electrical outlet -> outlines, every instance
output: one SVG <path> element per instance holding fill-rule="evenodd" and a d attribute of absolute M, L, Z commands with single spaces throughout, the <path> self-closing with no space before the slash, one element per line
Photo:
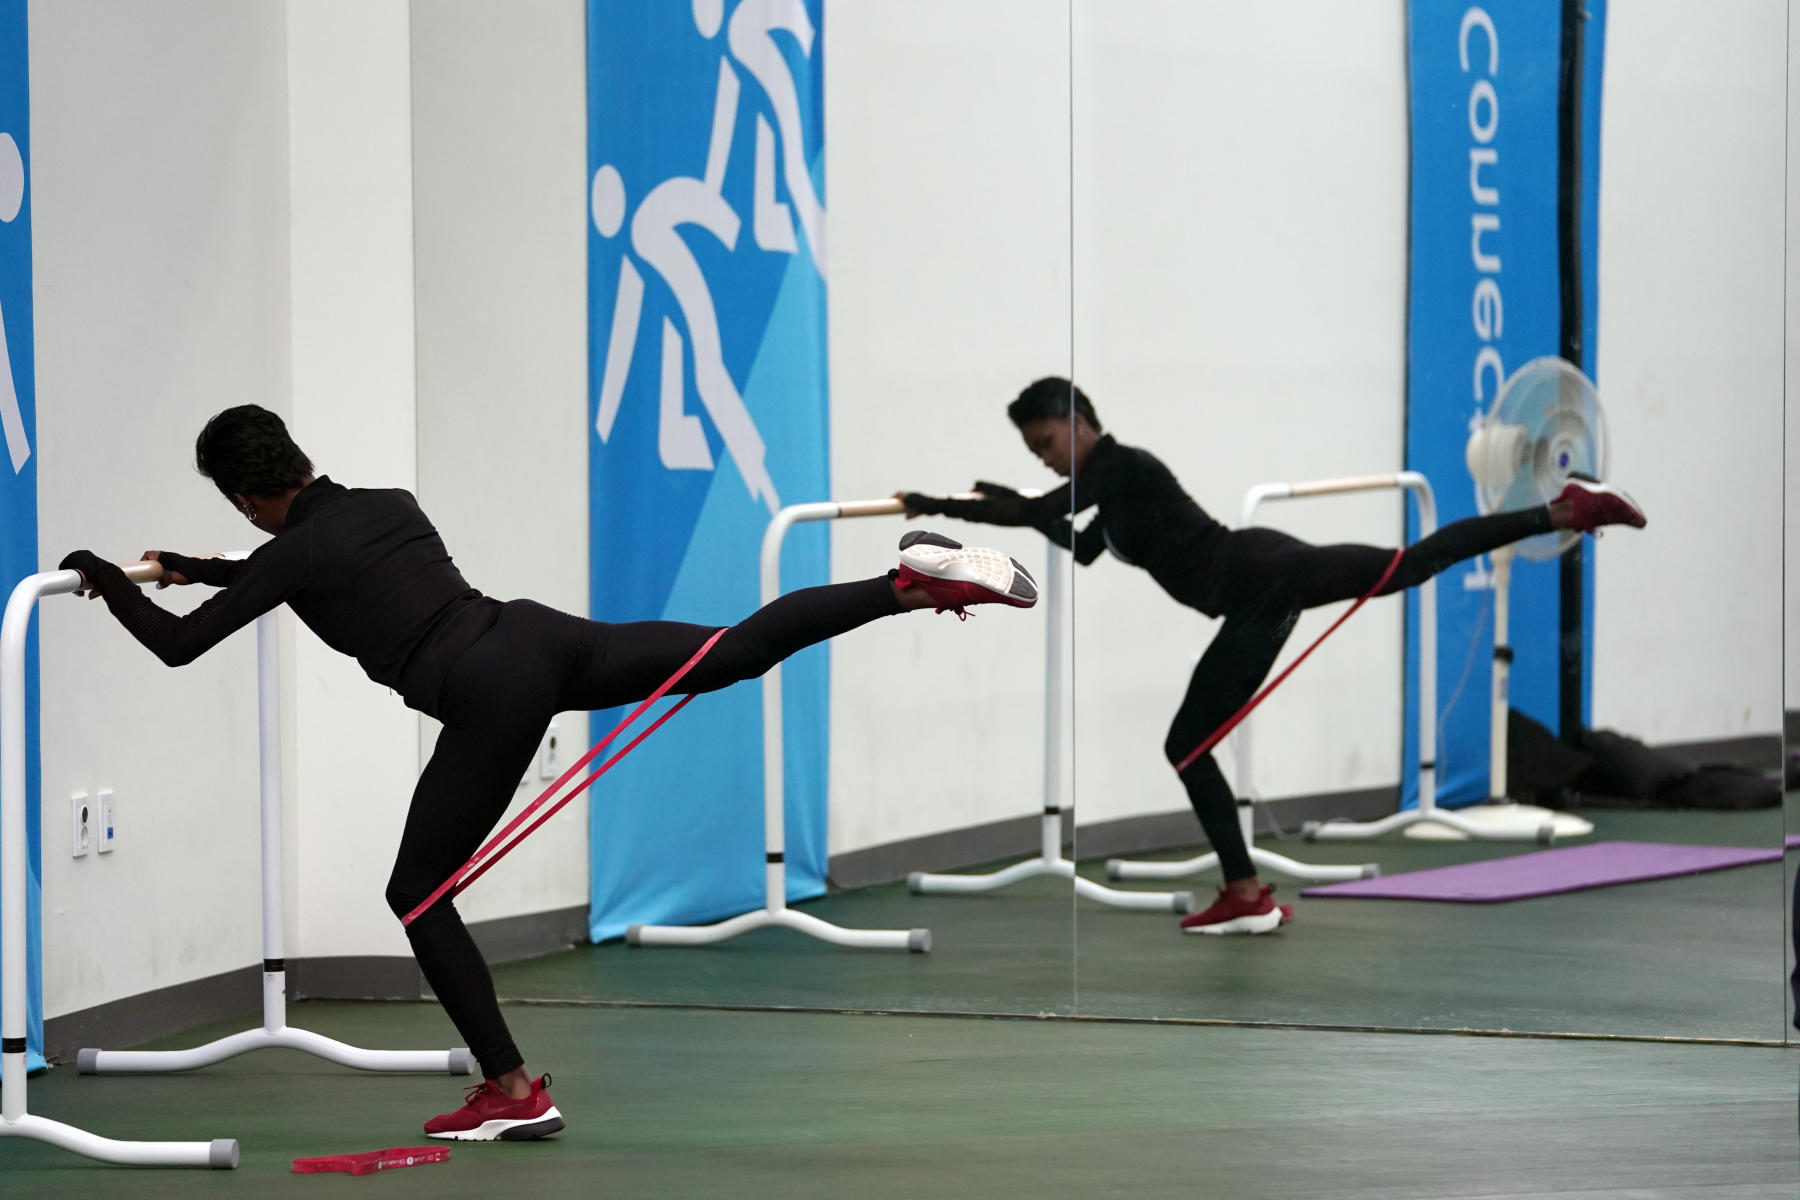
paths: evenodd
<path fill-rule="evenodd" d="M 555 780 L 561 769 L 561 752 L 558 726 L 552 723 L 546 732 L 540 747 L 539 762 L 539 778 L 543 781 Z"/>
<path fill-rule="evenodd" d="M 92 803 L 88 794 L 84 791 L 71 794 L 72 840 L 72 856 L 78 858 L 88 855 L 92 840 Z"/>
<path fill-rule="evenodd" d="M 97 794 L 98 822 L 95 831 L 98 853 L 105 854 L 113 851 L 116 837 L 115 811 L 116 799 L 114 792 L 110 789 L 100 789 Z"/>

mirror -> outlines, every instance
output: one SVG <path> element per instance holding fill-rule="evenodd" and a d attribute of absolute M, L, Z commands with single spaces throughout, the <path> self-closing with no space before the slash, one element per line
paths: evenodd
<path fill-rule="evenodd" d="M 1083 869 L 1129 888 L 1192 886 L 1206 907 L 1222 882 L 1214 848 L 1242 893 L 1188 923 L 1269 935 L 1182 937 L 1174 920 L 1081 904 L 1078 994 L 1083 1014 L 1324 1025 L 1771 1039 L 1777 1032 L 1780 724 L 1780 544 L 1784 35 L 1780 6 L 1727 4 L 1700 30 L 1675 9 L 1593 4 L 1526 11 L 1501 5 L 1283 6 L 1078 0 L 1074 9 L 1075 375 L 1109 434 L 1091 468 L 1110 551 L 1081 576 L 1076 624 L 1078 781 Z M 1605 476 L 1642 505 L 1649 527 L 1552 537 L 1550 527 L 1623 515 L 1592 490 L 1553 511 L 1571 469 L 1595 469 L 1606 449 Z M 1209 755 L 1173 770 L 1392 569 L 1408 595 L 1370 598 Z M 1600 419 L 1579 374 L 1521 371 L 1546 355 L 1575 360 L 1598 384 Z"/>
<path fill-rule="evenodd" d="M 1043 535 L 932 516 L 908 523 L 894 493 L 960 494 L 1017 450 L 1003 407 L 1023 377 L 1069 373 L 1068 27 L 1035 0 L 804 5 L 805 19 L 758 25 L 759 7 L 731 2 L 531 6 L 451 0 L 412 9 L 421 495 L 471 579 L 500 596 L 529 596 L 595 621 L 741 622 L 765 604 L 752 649 L 787 658 L 760 679 L 701 696 L 463 901 L 479 936 L 511 957 L 564 940 L 593 946 L 496 968 L 502 996 L 543 1000 L 904 1011 L 1070 1012 L 1073 974 L 1069 881 L 1050 873 L 979 894 L 942 893 L 970 875 L 1039 855 L 1043 834 L 1051 606 L 894 615 L 897 541 L 921 529 L 1001 551 L 1041 577 L 1047 560 Z M 630 710 L 558 716 L 556 751 L 538 754 L 513 812 Z M 604 635 L 636 646 L 650 630 Z"/>

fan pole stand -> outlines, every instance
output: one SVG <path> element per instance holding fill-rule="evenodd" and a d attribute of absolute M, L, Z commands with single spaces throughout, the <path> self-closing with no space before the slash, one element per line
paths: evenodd
<path fill-rule="evenodd" d="M 1470 836 L 1516 840 L 1533 839 L 1547 845 L 1559 838 L 1581 836 L 1594 832 L 1592 823 L 1578 816 L 1513 801 L 1508 796 L 1507 759 L 1510 668 L 1514 655 L 1510 642 L 1509 625 L 1510 570 L 1515 553 L 1512 547 L 1505 547 L 1492 553 L 1492 586 L 1495 592 L 1495 639 L 1493 664 L 1490 745 L 1490 798 L 1482 804 L 1458 811 L 1459 823 L 1412 827 L 1406 836 L 1423 840 L 1467 840 Z M 1473 833 L 1466 825 L 1479 825 L 1486 833 Z"/>

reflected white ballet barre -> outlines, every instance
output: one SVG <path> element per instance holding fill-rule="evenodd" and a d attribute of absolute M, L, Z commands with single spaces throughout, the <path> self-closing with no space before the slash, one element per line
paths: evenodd
<path fill-rule="evenodd" d="M 285 1007 L 284 909 L 281 779 L 281 733 L 278 681 L 278 650 L 276 614 L 261 615 L 257 623 L 263 942 L 263 1027 L 234 1034 L 197 1047 L 170 1051 L 117 1051 L 88 1048 L 78 1051 L 77 1068 L 82 1075 L 173 1072 L 202 1068 L 249 1051 L 273 1048 L 299 1050 L 343 1066 L 369 1071 L 471 1074 L 475 1060 L 466 1048 L 438 1051 L 369 1050 L 286 1025 Z"/>
<path fill-rule="evenodd" d="M 1064 685 L 1064 592 L 1068 571 L 1066 555 L 1051 541 L 1040 591 L 1046 611 L 1046 680 L 1044 758 L 1044 799 L 1041 820 L 1040 855 L 988 874 L 941 874 L 914 872 L 906 880 L 913 893 L 966 894 L 993 891 L 1030 877 L 1051 876 L 1073 879 L 1076 895 L 1115 907 L 1148 911 L 1185 913 L 1193 910 L 1193 892 L 1142 892 L 1114 889 L 1077 875 L 1072 861 L 1062 856 L 1062 712 Z"/>
<path fill-rule="evenodd" d="M 669 945 L 690 946 L 720 942 L 750 931 L 771 926 L 790 929 L 836 945 L 862 949 L 906 950 L 923 954 L 931 949 L 931 935 L 928 929 L 894 930 L 847 929 L 788 907 L 786 902 L 783 731 L 781 668 L 778 663 L 762 677 L 765 817 L 765 907 L 707 926 L 630 925 L 625 940 L 633 946 Z M 760 576 L 761 603 L 766 606 L 780 595 L 780 555 L 786 532 L 796 523 L 903 513 L 902 503 L 891 499 L 800 504 L 782 508 L 767 526 L 761 549 Z"/>
<path fill-rule="evenodd" d="M 853 948 L 930 951 L 932 934 L 926 929 L 881 931 L 846 929 L 787 907 L 785 896 L 783 763 L 780 665 L 763 676 L 766 883 L 765 907 L 712 925 L 694 927 L 633 925 L 627 928 L 626 939 L 632 945 L 699 945 L 722 941 L 751 930 L 771 926 L 789 928 L 832 943 Z M 780 555 L 786 532 L 797 522 L 899 515 L 906 511 L 899 499 L 884 499 L 800 504 L 781 509 L 766 530 L 761 553 L 761 601 L 771 603 L 780 594 Z M 914 891 L 968 891 L 987 890 L 1042 873 L 1073 877 L 1073 864 L 1060 857 L 1060 810 L 1048 811 L 1058 797 L 1051 791 L 1044 816 L 1042 856 L 988 877 L 911 875 L 908 882 Z M 1154 892 L 1142 905 L 1162 911 L 1183 911 L 1176 896 Z M 1112 896 L 1131 896 L 1079 880 L 1083 895 L 1094 889 Z M 950 886 L 917 886 L 919 880 L 951 881 Z M 1059 691 L 1059 676 L 1052 678 L 1052 704 Z M 974 500 L 978 494 L 964 493 L 953 498 Z M 1058 659 L 1052 655 L 1051 670 L 1059 673 Z M 1055 645 L 1054 621 L 1050 637 Z"/>
<path fill-rule="evenodd" d="M 1419 807 L 1369 825 L 1382 825 L 1381 832 L 1407 824 L 1442 819 L 1435 805 L 1435 710 L 1437 623 L 1435 578 L 1420 586 L 1420 642 L 1419 693 Z M 1417 471 L 1296 482 L 1258 483 L 1246 492 L 1240 512 L 1240 528 L 1253 526 L 1258 509 L 1264 502 L 1396 489 L 1412 493 L 1418 509 L 1420 538 L 1436 530 L 1435 498 L 1427 478 Z M 1252 715 L 1240 723 L 1232 735 L 1237 767 L 1237 807 L 1239 822 L 1254 865 L 1307 882 L 1330 882 L 1379 876 L 1379 865 L 1372 863 L 1332 866 L 1304 863 L 1254 845 L 1254 804 L 1262 798 L 1253 779 Z M 1109 876 L 1116 878 L 1181 878 L 1217 867 L 1218 855 L 1210 852 L 1194 858 L 1175 861 L 1110 860 L 1107 865 Z M 1375 836 L 1356 823 L 1334 821 L 1324 824 L 1309 822 L 1305 828 L 1307 837 L 1348 838 Z"/>
<path fill-rule="evenodd" d="M 127 1165 L 236 1168 L 240 1150 L 235 1139 L 183 1142 L 124 1141 L 103 1137 L 75 1126 L 28 1114 L 26 1102 L 26 903 L 27 897 L 25 659 L 29 625 L 38 600 L 45 596 L 70 593 L 83 585 L 79 571 L 42 572 L 25 578 L 13 589 L 0 624 L 0 1137 L 20 1137 L 46 1142 L 94 1159 Z M 152 561 L 125 566 L 127 576 L 140 583 L 159 579 L 162 568 Z"/>

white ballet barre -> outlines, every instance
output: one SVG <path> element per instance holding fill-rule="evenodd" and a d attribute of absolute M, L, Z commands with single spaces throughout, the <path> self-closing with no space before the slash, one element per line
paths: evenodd
<path fill-rule="evenodd" d="M 44 596 L 71 593 L 83 585 L 79 571 L 42 572 L 25 578 L 13 589 L 0 624 L 0 977 L 0 1137 L 21 1137 L 48 1143 L 102 1161 L 127 1165 L 235 1168 L 240 1160 L 236 1139 L 183 1142 L 124 1141 L 104 1137 L 74 1126 L 27 1113 L 26 1094 L 26 902 L 27 898 L 25 662 L 28 630 L 37 602 Z M 140 583 L 158 578 L 162 568 L 152 561 L 126 566 L 127 576 Z"/>
<path fill-rule="evenodd" d="M 270 612 L 257 620 L 263 940 L 263 1027 L 240 1032 L 190 1049 L 162 1051 L 79 1050 L 77 1068 L 81 1075 L 173 1072 L 202 1068 L 250 1051 L 274 1048 L 299 1050 L 343 1066 L 369 1071 L 471 1074 L 475 1062 L 466 1047 L 443 1051 L 369 1050 L 286 1025 L 285 1003 L 284 910 L 281 775 L 281 735 L 278 678 L 278 649 L 276 615 Z"/>
<path fill-rule="evenodd" d="M 1381 832 L 1407 824 L 1440 819 L 1435 803 L 1435 705 L 1437 630 L 1435 577 L 1420 586 L 1419 751 L 1419 808 L 1387 818 Z M 1237 766 L 1237 812 L 1244 839 L 1255 866 L 1307 882 L 1330 882 L 1379 876 L 1379 864 L 1324 865 L 1304 863 L 1254 845 L 1254 804 L 1263 798 L 1254 783 L 1252 717 L 1246 717 L 1231 734 Z M 1247 491 L 1240 511 L 1240 528 L 1253 526 L 1258 510 L 1264 502 L 1396 489 L 1412 493 L 1418 509 L 1420 538 L 1436 531 L 1435 496 L 1427 479 L 1418 471 L 1401 472 L 1292 483 L 1284 482 L 1257 484 Z M 1113 878 L 1181 878 L 1217 867 L 1218 855 L 1211 852 L 1194 858 L 1169 862 L 1110 860 L 1106 867 Z M 1325 824 L 1310 821 L 1304 828 L 1306 837 L 1344 838 L 1375 836 L 1371 833 L 1337 832 L 1361 827 L 1336 821 Z"/>
<path fill-rule="evenodd" d="M 762 678 L 765 818 L 765 907 L 707 926 L 630 925 L 625 940 L 633 946 L 669 945 L 690 946 L 717 943 L 756 929 L 774 926 L 790 929 L 839 946 L 863 949 L 905 950 L 924 954 L 931 949 L 931 935 L 928 929 L 894 930 L 850 930 L 788 907 L 786 900 L 783 735 L 781 669 L 777 663 Z M 765 606 L 780 595 L 780 555 L 786 533 L 795 523 L 903 513 L 904 507 L 897 499 L 799 504 L 782 508 L 767 526 L 761 549 L 760 577 L 761 601 Z"/>
<path fill-rule="evenodd" d="M 1545 810 L 1502 803 L 1479 805 L 1465 813 L 1438 807 L 1435 801 L 1436 714 L 1436 645 L 1439 636 L 1436 608 L 1436 582 L 1434 577 L 1420 586 L 1420 628 L 1419 742 L 1421 755 L 1418 806 L 1373 821 L 1332 820 L 1306 823 L 1301 830 L 1305 840 L 1363 840 L 1414 827 L 1427 826 L 1458 832 L 1472 839 L 1551 842 L 1557 833 Z M 1428 483 L 1420 473 L 1408 471 L 1392 477 L 1405 482 L 1396 486 L 1414 487 L 1419 506 L 1421 538 L 1436 529 L 1435 503 Z M 1505 641 L 1504 623 L 1496 630 L 1501 644 Z M 1295 495 L 1320 493 L 1298 491 L 1299 487 L 1323 485 L 1296 485 Z"/>
<path fill-rule="evenodd" d="M 1193 892 L 1142 892 L 1114 889 L 1077 875 L 1072 861 L 1062 856 L 1062 711 L 1064 687 L 1064 591 L 1068 572 L 1065 554 L 1051 541 L 1040 592 L 1046 611 L 1046 677 L 1044 759 L 1044 802 L 1041 820 L 1040 855 L 987 874 L 941 874 L 914 872 L 907 877 L 908 889 L 916 894 L 969 894 L 993 891 L 1028 878 L 1052 876 L 1073 880 L 1076 895 L 1121 909 L 1184 913 L 1194 910 Z"/>

